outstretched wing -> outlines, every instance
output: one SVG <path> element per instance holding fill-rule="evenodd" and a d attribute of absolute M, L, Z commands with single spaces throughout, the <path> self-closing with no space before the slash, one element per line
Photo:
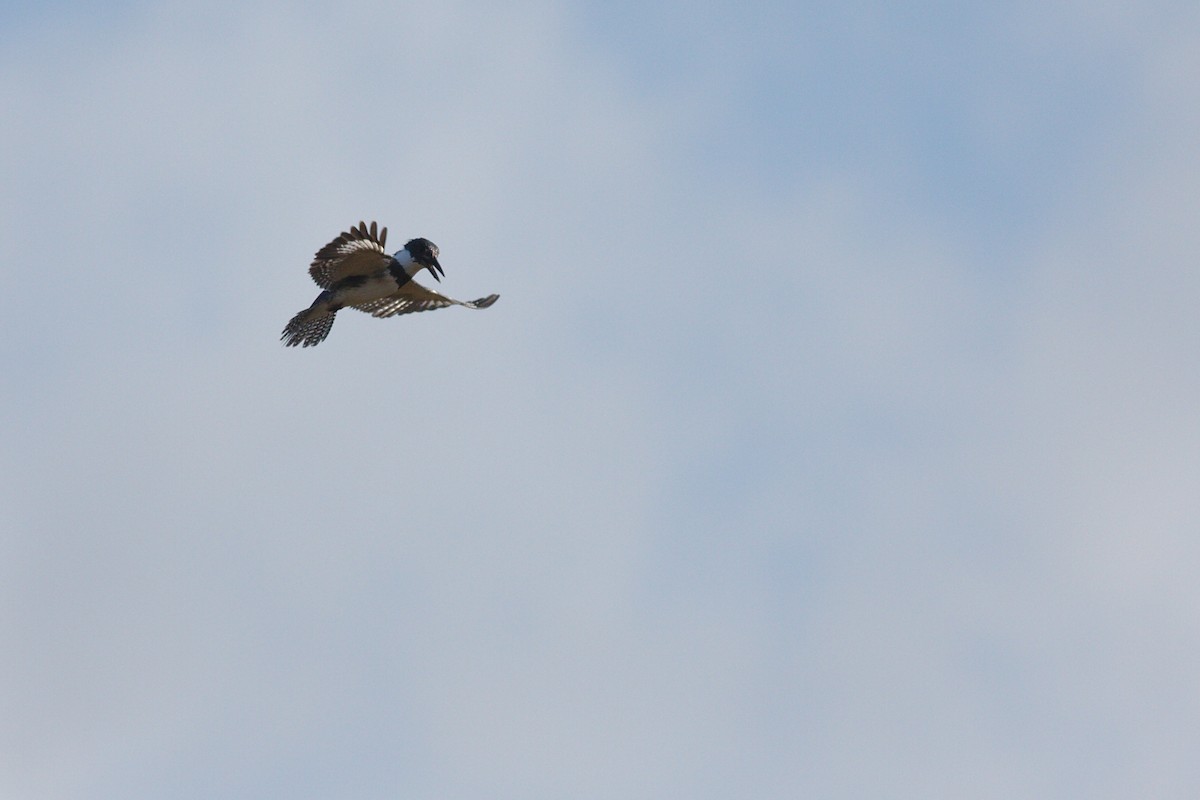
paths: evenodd
<path fill-rule="evenodd" d="M 458 305 L 474 309 L 484 309 L 495 303 L 500 295 L 494 294 L 471 301 L 461 301 L 439 293 L 410 280 L 395 293 L 386 297 L 353 306 L 378 318 L 381 318 L 443 308 L 453 305 Z"/>
<path fill-rule="evenodd" d="M 317 252 L 309 270 L 314 281 L 322 288 L 328 288 L 337 281 L 350 276 L 363 276 L 375 274 L 386 268 L 392 259 L 385 251 L 387 228 L 379 230 L 375 221 L 370 224 L 369 230 L 365 223 L 360 221 L 359 225 L 340 235 Z"/>

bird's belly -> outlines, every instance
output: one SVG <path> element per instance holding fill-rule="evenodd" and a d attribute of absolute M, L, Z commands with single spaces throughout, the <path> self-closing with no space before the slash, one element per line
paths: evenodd
<path fill-rule="evenodd" d="M 360 282 L 349 282 L 345 285 L 338 287 L 335 292 L 336 301 L 341 305 L 357 305 L 379 299 L 393 294 L 398 287 L 394 279 L 387 274 L 380 276 L 372 276 Z"/>

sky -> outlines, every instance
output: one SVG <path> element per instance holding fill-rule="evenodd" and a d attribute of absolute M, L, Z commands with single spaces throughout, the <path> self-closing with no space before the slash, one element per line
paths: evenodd
<path fill-rule="evenodd" d="M 442 2 L 438 3 L 127 2 L 6 3 L 0 9 L 0 270 L 13 297 L 0 322 L 0 796 L 17 800 L 317 798 L 1181 798 L 1200 793 L 1200 359 L 1200 154 L 1200 10 L 1185 2 L 823 3 Z M 320 348 L 284 349 L 278 332 L 318 291 L 305 273 L 315 250 L 361 219 L 389 226 L 391 243 L 422 235 L 440 245 L 444 292 L 465 299 L 500 293 L 496 306 L 378 320 L 346 310 Z"/>

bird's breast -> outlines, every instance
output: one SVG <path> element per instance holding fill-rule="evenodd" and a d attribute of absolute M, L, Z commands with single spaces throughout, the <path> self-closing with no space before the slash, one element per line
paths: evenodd
<path fill-rule="evenodd" d="M 351 276 L 337 282 L 331 288 L 336 302 L 340 305 L 357 305 L 391 295 L 400 287 L 394 277 L 386 271 L 380 274 L 368 276 Z"/>

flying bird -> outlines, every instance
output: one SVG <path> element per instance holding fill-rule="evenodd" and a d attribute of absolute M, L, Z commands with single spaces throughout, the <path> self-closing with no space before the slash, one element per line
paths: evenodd
<path fill-rule="evenodd" d="M 408 240 L 403 249 L 391 255 L 385 251 L 387 228 L 378 229 L 374 220 L 369 227 L 361 220 L 359 225 L 340 235 L 317 252 L 308 272 L 323 290 L 310 307 L 294 316 L 284 329 L 281 338 L 286 346 L 316 346 L 328 336 L 338 310 L 349 306 L 381 318 L 459 305 L 474 309 L 484 309 L 495 303 L 500 295 L 494 294 L 471 301 L 456 300 L 418 284 L 413 278 L 424 268 L 439 282 L 444 272 L 438 260 L 439 248 L 424 237 Z"/>

